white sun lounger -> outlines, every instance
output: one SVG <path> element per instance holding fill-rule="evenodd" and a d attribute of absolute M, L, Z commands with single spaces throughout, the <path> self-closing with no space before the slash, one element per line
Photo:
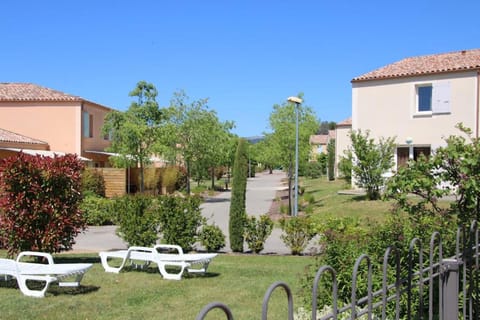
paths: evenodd
<path fill-rule="evenodd" d="M 164 245 L 160 244 L 153 247 L 143 247 L 133 246 L 126 250 L 99 252 L 102 264 L 106 272 L 119 273 L 127 262 L 136 267 L 140 266 L 145 267 L 152 263 L 156 263 L 162 276 L 166 279 L 173 280 L 180 280 L 185 270 L 191 273 L 205 273 L 211 260 L 218 254 L 214 253 L 204 253 L 184 254 L 182 248 L 177 245 Z M 113 259 L 121 259 L 120 265 L 116 267 L 110 265 L 109 262 Z M 173 267 L 180 270 L 176 273 L 168 272 L 166 267 Z M 174 250 L 178 253 L 165 253 L 161 250 Z M 196 268 L 193 268 L 194 265 L 200 265 Z M 140 265 L 135 262 L 141 262 Z"/>
<path fill-rule="evenodd" d="M 6 259 L 0 259 L 0 275 L 4 275 L 7 280 L 12 277 L 16 278 L 19 288 L 24 295 L 32 297 L 44 297 L 46 291 L 51 283 L 58 282 L 59 286 L 63 286 L 74 287 L 79 286 L 84 274 L 92 265 L 87 263 L 79 263 L 55 264 L 51 255 L 47 253 L 39 252 L 24 251 L 19 254 L 16 260 Z M 37 263 L 33 262 L 21 262 L 22 258 L 27 256 L 43 257 L 47 259 L 48 264 Z M 38 290 L 28 288 L 27 281 L 45 282 L 43 288 Z M 73 281 L 67 281 L 67 278 L 73 278 Z"/>

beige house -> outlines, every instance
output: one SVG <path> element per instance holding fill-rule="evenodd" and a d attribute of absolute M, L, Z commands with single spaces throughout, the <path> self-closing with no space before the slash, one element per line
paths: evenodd
<path fill-rule="evenodd" d="M 0 129 L 0 148 L 3 153 L 22 150 L 27 153 L 31 150 L 43 150 L 58 153 L 72 153 L 92 161 L 87 161 L 89 166 L 102 167 L 109 166 L 108 158 L 109 154 L 104 151 L 110 144 L 109 137 L 102 134 L 101 130 L 106 115 L 112 109 L 76 96 L 29 83 L 0 83 Z"/>
<path fill-rule="evenodd" d="M 311 148 L 309 156 L 309 160 L 310 162 L 317 161 L 319 155 L 322 154 L 327 154 L 328 135 L 322 134 L 324 135 L 311 135 L 309 138 L 309 143 Z"/>
<path fill-rule="evenodd" d="M 341 158 L 345 156 L 345 152 L 351 144 L 349 135 L 352 128 L 352 118 L 350 117 L 336 124 L 335 137 L 335 151 L 336 155 L 335 160 L 335 177 L 339 177 L 341 174 L 338 169 L 338 165 Z"/>
<path fill-rule="evenodd" d="M 409 159 L 415 159 L 421 154 L 428 155 L 437 148 L 445 145 L 445 138 L 451 135 L 460 135 L 460 131 L 454 127 L 460 122 L 472 129 L 475 137 L 479 137 L 480 105 L 480 49 L 407 58 L 357 77 L 352 80 L 352 113 L 351 130 L 370 130 L 370 136 L 377 139 L 381 137 L 395 137 L 397 146 L 395 154 L 396 167 L 403 165 Z M 341 139 L 337 130 L 337 140 Z M 342 149 L 337 146 L 337 153 Z"/>

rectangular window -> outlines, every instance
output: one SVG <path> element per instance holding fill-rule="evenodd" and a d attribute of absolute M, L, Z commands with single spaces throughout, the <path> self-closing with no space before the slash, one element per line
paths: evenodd
<path fill-rule="evenodd" d="M 93 115 L 89 114 L 88 112 L 84 111 L 83 114 L 83 136 L 87 138 L 89 138 L 93 137 Z"/>
<path fill-rule="evenodd" d="M 417 89 L 417 112 L 427 112 L 432 111 L 432 86 L 430 85 L 426 85 L 422 86 L 418 86 Z"/>
<path fill-rule="evenodd" d="M 414 147 L 413 151 L 414 155 L 414 160 L 416 161 L 422 156 L 426 157 L 428 159 L 430 156 L 431 152 L 431 148 L 429 147 Z"/>

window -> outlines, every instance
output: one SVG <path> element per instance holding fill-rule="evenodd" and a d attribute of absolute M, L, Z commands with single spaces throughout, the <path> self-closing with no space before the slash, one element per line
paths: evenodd
<path fill-rule="evenodd" d="M 443 114 L 451 112 L 451 104 L 450 100 L 451 93 L 450 82 L 446 81 L 440 81 L 433 84 L 428 84 L 420 85 L 416 87 L 417 98 L 416 113 L 422 113 Z"/>
<path fill-rule="evenodd" d="M 88 112 L 84 111 L 83 114 L 83 136 L 88 138 L 92 138 L 93 136 L 93 115 L 89 114 Z"/>
<path fill-rule="evenodd" d="M 421 86 L 417 87 L 417 111 L 420 112 L 425 112 L 432 111 L 432 86 L 430 85 L 424 85 L 426 86 Z"/>
<path fill-rule="evenodd" d="M 429 147 L 414 147 L 413 151 L 414 155 L 414 160 L 416 161 L 422 156 L 426 157 L 428 159 L 430 156 L 431 152 L 431 148 Z"/>

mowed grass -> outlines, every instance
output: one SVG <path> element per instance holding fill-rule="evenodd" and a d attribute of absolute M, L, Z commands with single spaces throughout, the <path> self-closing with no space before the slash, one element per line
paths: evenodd
<path fill-rule="evenodd" d="M 329 181 L 324 177 L 317 179 L 306 179 L 300 184 L 305 187 L 305 198 L 313 195 L 314 201 L 312 205 L 313 209 L 312 216 L 317 219 L 324 219 L 330 217 L 354 217 L 364 221 L 368 219 L 382 223 L 392 208 L 393 202 L 380 200 L 376 201 L 368 201 L 365 196 L 361 194 L 339 194 L 338 191 L 350 191 L 347 184 L 342 180 Z"/>
<path fill-rule="evenodd" d="M 201 276 L 188 276 L 179 281 L 163 279 L 154 265 L 143 271 L 130 269 L 117 274 L 105 272 L 96 254 L 65 254 L 54 255 L 55 263 L 92 262 L 93 266 L 85 275 L 80 289 L 62 288 L 52 285 L 45 298 L 33 298 L 24 296 L 16 286 L 16 281 L 0 281 L 0 319 L 176 319 L 194 319 L 203 307 L 209 303 L 216 301 L 226 304 L 232 311 L 235 319 L 260 319 L 263 298 L 270 285 L 277 281 L 286 282 L 292 290 L 295 306 L 300 306 L 299 292 L 300 288 L 299 281 L 306 265 L 313 263 L 313 257 L 235 254 L 220 254 L 210 264 L 207 275 Z M 268 310 L 269 319 L 285 319 L 287 312 L 287 301 L 285 292 L 279 288 L 273 294 Z M 225 319 L 225 315 L 217 309 L 209 313 L 206 319 Z"/>
<path fill-rule="evenodd" d="M 183 319 L 194 319 L 204 306 L 215 301 L 225 303 L 232 311 L 235 319 L 260 319 L 261 315 L 263 298 L 270 285 L 278 281 L 286 282 L 293 291 L 295 309 L 301 306 L 300 280 L 306 266 L 314 263 L 314 257 L 310 257 L 238 254 L 221 254 L 213 260 L 205 276 L 188 276 L 179 281 L 164 280 L 154 266 L 145 271 L 128 270 L 119 274 L 105 273 L 96 254 L 74 254 L 67 253 L 54 256 L 57 263 L 90 262 L 94 264 L 84 277 L 80 291 L 52 286 L 44 299 L 24 297 L 13 281 L 6 282 L 0 280 L 0 319 Z M 356 217 L 362 220 L 369 219 L 382 223 L 392 206 L 392 202 L 380 201 L 367 201 L 363 195 L 340 195 L 337 191 L 348 189 L 347 185 L 341 180 L 329 181 L 325 177 L 318 179 L 301 181 L 301 185 L 305 187 L 305 197 L 312 196 L 314 200 L 312 206 L 313 218 L 321 220 L 331 217 Z M 279 288 L 273 294 L 268 310 L 268 319 L 287 319 L 287 301 L 285 292 Z M 227 319 L 220 310 L 214 310 L 208 314 L 207 319 Z M 5 252 L 0 252 L 0 256 L 5 256 Z"/>

